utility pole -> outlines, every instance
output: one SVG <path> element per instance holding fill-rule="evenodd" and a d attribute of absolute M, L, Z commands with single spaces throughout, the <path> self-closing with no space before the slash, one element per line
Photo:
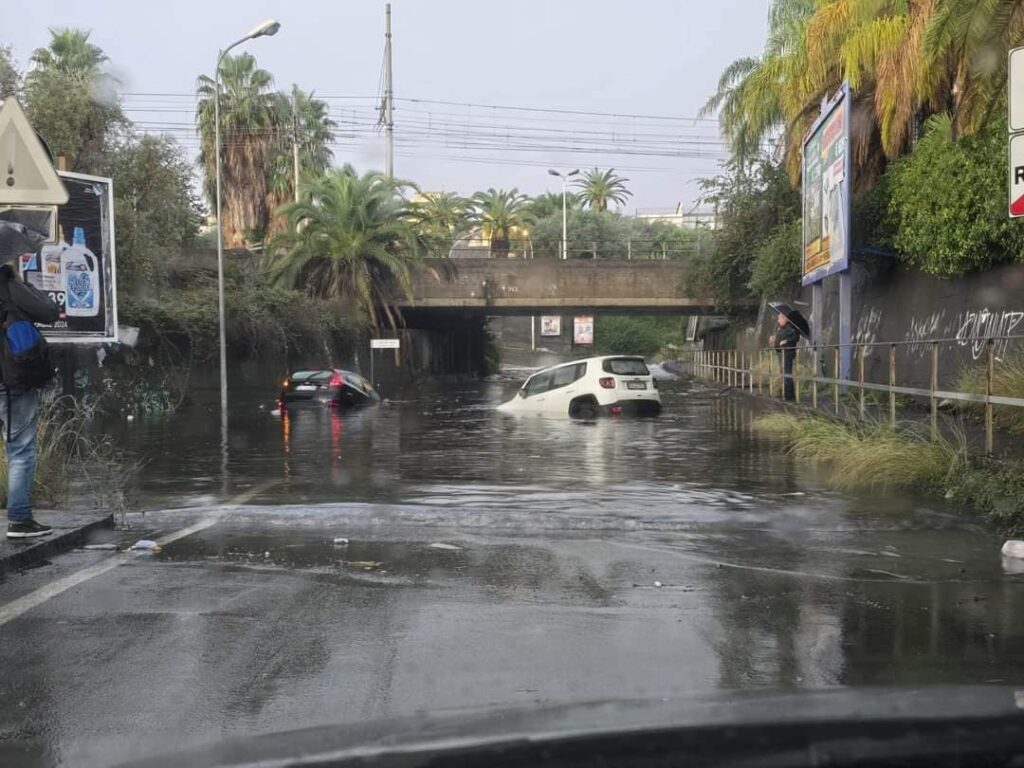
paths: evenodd
<path fill-rule="evenodd" d="M 300 177 L 298 132 L 297 95 L 297 89 L 293 87 L 293 169 L 294 177 L 293 181 L 294 191 L 294 202 L 299 203 L 299 189 Z"/>
<path fill-rule="evenodd" d="M 393 118 L 393 90 L 392 65 L 391 3 L 386 3 L 385 56 L 385 89 L 383 111 L 384 109 L 384 121 L 386 145 L 386 173 L 389 179 L 394 177 Z"/>

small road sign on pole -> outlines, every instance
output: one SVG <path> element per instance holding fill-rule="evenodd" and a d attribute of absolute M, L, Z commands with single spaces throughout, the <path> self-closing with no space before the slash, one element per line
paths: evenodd
<path fill-rule="evenodd" d="M 1024 217 L 1024 133 L 1010 135 L 1009 162 L 1009 216 L 1014 217 Z"/>
<path fill-rule="evenodd" d="M 1009 128 L 1010 133 L 1024 132 L 1024 46 L 1009 50 L 1008 80 Z"/>

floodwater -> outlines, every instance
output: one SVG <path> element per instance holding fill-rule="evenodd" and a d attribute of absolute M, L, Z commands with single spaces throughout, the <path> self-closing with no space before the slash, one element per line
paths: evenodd
<path fill-rule="evenodd" d="M 890 686 L 896 701 L 912 690 L 933 692 L 940 710 L 952 684 L 1003 683 L 1007 703 L 1024 676 L 1024 576 L 1004 570 L 999 536 L 931 498 L 830 491 L 819 469 L 795 461 L 771 440 L 751 434 L 752 401 L 719 396 L 685 380 L 663 384 L 665 413 L 657 419 L 581 421 L 499 415 L 493 407 L 512 395 L 524 371 L 511 371 L 491 382 L 427 383 L 392 393 L 389 405 L 346 415 L 318 409 L 283 419 L 272 414 L 274 390 L 234 392 L 226 469 L 216 410 L 200 401 L 168 417 L 117 423 L 110 430 L 131 455 L 147 463 L 135 481 L 130 529 L 103 534 L 126 546 L 141 537 L 164 540 L 163 552 L 118 555 L 82 549 L 0 583 L 0 606 L 32 594 L 35 607 L 0 627 L 0 764 L 104 766 L 222 740 L 324 725 L 386 723 L 421 713 L 493 711 L 607 701 L 675 701 L 771 690 L 805 700 L 808 689 Z M 74 588 L 52 588 L 64 575 L 75 580 Z"/>
<path fill-rule="evenodd" d="M 500 415 L 493 407 L 512 395 L 526 372 L 511 369 L 491 381 L 454 383 L 427 382 L 397 393 L 382 407 L 345 414 L 315 409 L 284 418 L 271 414 L 273 392 L 236 392 L 225 476 L 216 411 L 198 404 L 166 418 L 122 425 L 121 442 L 147 463 L 132 492 L 141 509 L 201 506 L 243 497 L 247 505 L 296 505 L 306 519 L 318 509 L 339 526 L 369 525 L 390 533 L 430 526 L 474 534 L 546 539 L 592 537 L 679 558 L 700 573 L 679 587 L 704 591 L 716 607 L 718 627 L 707 642 L 733 657 L 718 683 L 730 687 L 787 684 L 1014 681 L 1024 669 L 1024 577 L 1005 571 L 995 533 L 936 500 L 893 494 L 830 491 L 821 470 L 794 460 L 774 441 L 751 433 L 754 404 L 742 398 L 720 397 L 687 380 L 662 383 L 664 414 L 657 419 L 582 421 Z"/>

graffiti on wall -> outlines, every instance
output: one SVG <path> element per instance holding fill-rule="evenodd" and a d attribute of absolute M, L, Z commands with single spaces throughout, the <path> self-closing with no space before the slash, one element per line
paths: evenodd
<path fill-rule="evenodd" d="M 1024 311 L 991 311 L 986 308 L 981 310 L 962 313 L 959 318 L 955 336 L 960 347 L 969 347 L 974 360 L 978 360 L 984 352 L 987 338 L 1012 335 L 1024 319 Z M 1004 339 L 994 341 L 994 350 L 997 356 L 1005 352 L 1009 342 Z"/>

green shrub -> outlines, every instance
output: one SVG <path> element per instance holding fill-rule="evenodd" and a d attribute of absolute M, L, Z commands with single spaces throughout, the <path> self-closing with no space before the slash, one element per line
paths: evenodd
<path fill-rule="evenodd" d="M 953 141 L 949 116 L 936 116 L 930 120 L 925 134 L 912 153 L 896 162 L 888 172 L 891 194 L 889 212 L 894 226 L 893 243 L 905 261 L 931 274 L 949 277 L 1019 259 L 1024 255 L 1024 230 L 1006 215 L 1006 155 L 1007 131 L 1004 110 L 995 109 L 993 117 L 979 133 Z"/>
<path fill-rule="evenodd" d="M 795 220 L 777 227 L 756 253 L 751 270 L 749 288 L 764 299 L 787 297 L 799 288 L 802 270 L 801 247 L 802 225 L 800 220 Z"/>
<path fill-rule="evenodd" d="M 683 339 L 682 321 L 678 318 L 657 317 L 599 316 L 595 319 L 594 340 L 594 351 L 599 354 L 634 354 L 648 357 L 658 354 L 668 343 L 681 343 Z"/>
<path fill-rule="evenodd" d="M 1017 354 L 1009 354 L 994 364 L 992 386 L 994 395 L 1024 398 L 1024 356 Z M 955 387 L 957 391 L 976 394 L 984 394 L 986 387 L 986 372 L 983 365 L 976 364 L 961 369 L 956 378 Z M 1024 408 L 1011 406 L 993 406 L 993 422 L 997 427 L 1016 433 L 1024 433 Z M 961 410 L 981 416 L 986 408 L 983 403 L 969 402 L 960 402 L 956 406 Z"/>

